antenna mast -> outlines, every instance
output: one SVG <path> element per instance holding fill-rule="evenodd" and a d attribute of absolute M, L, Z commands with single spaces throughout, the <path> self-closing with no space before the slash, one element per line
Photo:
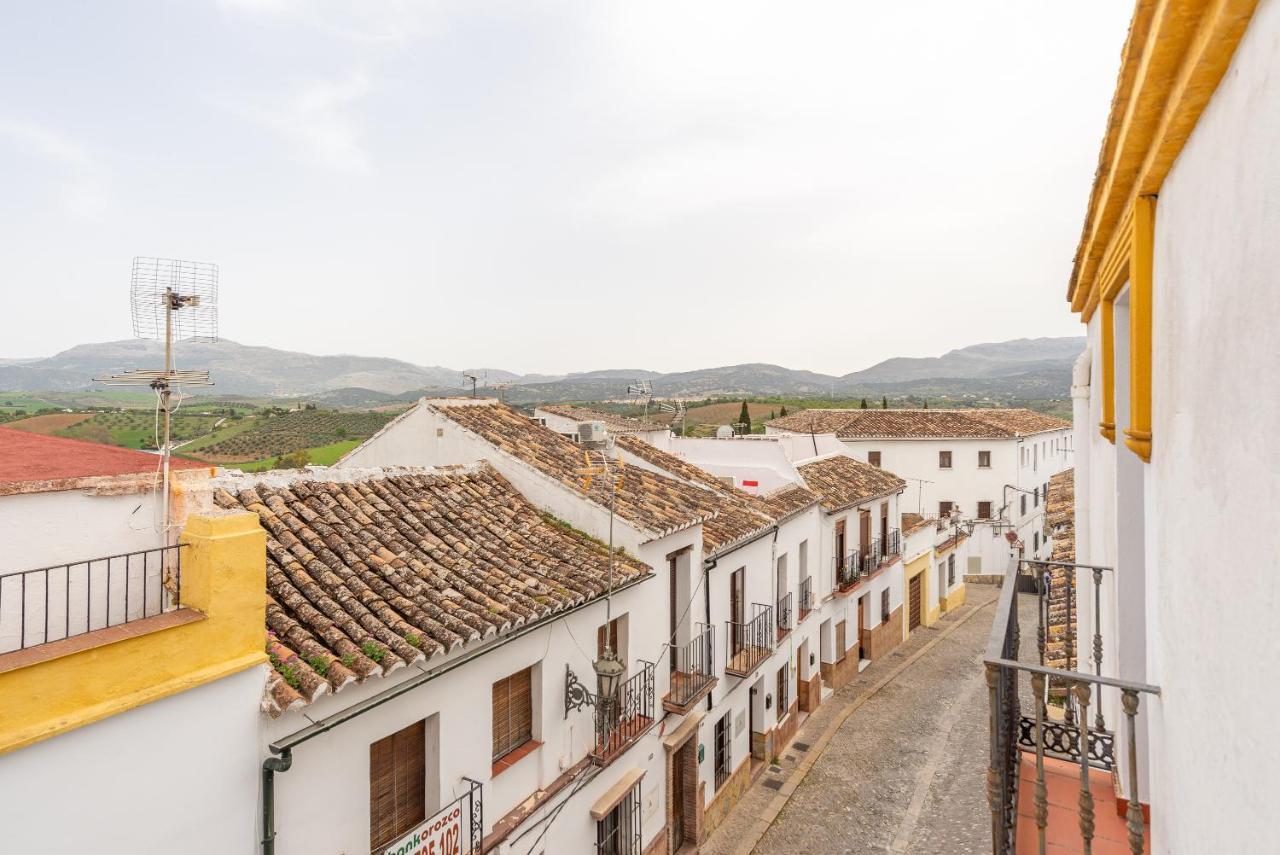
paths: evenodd
<path fill-rule="evenodd" d="M 649 407 L 652 397 L 652 385 L 650 380 L 645 379 L 643 380 L 636 380 L 629 384 L 627 388 L 627 394 L 635 399 L 643 405 L 643 419 L 647 424 Z"/>
<path fill-rule="evenodd" d="M 171 493 L 170 480 L 171 436 L 174 388 L 178 389 L 180 406 L 182 386 L 213 386 L 207 370 L 177 370 L 173 356 L 174 341 L 181 340 L 216 342 L 218 337 L 217 314 L 218 268 L 215 264 L 151 257 L 134 257 L 132 267 L 131 300 L 134 337 L 164 341 L 164 365 L 162 370 L 137 369 L 92 379 L 96 382 L 117 386 L 149 386 L 157 393 L 157 411 L 163 420 L 163 439 L 157 437 L 162 471 L 162 537 L 167 546 L 169 538 Z"/>

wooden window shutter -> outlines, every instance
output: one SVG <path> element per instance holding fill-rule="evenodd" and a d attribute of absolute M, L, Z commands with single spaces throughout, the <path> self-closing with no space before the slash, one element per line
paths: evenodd
<path fill-rule="evenodd" d="M 425 820 L 426 783 L 425 778 L 425 721 L 420 721 L 370 745 L 370 846 L 375 849 L 395 841 Z"/>
<path fill-rule="evenodd" d="M 494 683 L 492 688 L 493 720 L 492 759 L 497 760 L 529 741 L 532 737 L 532 713 L 531 668 L 526 668 Z"/>

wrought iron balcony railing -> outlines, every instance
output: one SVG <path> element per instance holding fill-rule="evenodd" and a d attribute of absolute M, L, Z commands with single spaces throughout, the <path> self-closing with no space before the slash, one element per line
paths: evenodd
<path fill-rule="evenodd" d="M 178 608 L 181 594 L 181 565 L 183 544 L 92 559 L 30 570 L 0 573 L 0 653 L 29 648 L 157 615 Z"/>
<path fill-rule="evenodd" d="M 727 657 L 725 672 L 737 676 L 747 676 L 770 656 L 776 642 L 774 631 L 772 607 L 758 603 L 752 605 L 755 613 L 750 621 L 743 623 L 727 621 L 727 633 L 729 642 L 726 649 Z"/>
<path fill-rule="evenodd" d="M 611 696 L 600 695 L 592 692 L 579 680 L 570 667 L 566 665 L 565 716 L 571 711 L 588 705 L 594 707 L 594 740 L 590 755 L 595 762 L 603 765 L 612 762 L 654 724 L 655 710 L 654 663 L 637 659 L 638 672 L 620 683 Z"/>
<path fill-rule="evenodd" d="M 857 584 L 868 573 L 864 573 L 864 562 L 862 556 L 856 551 L 844 556 L 835 562 L 835 590 L 839 592 L 847 591 Z"/>
<path fill-rule="evenodd" d="M 794 629 L 792 606 L 793 598 L 792 592 L 788 592 L 778 600 L 776 608 L 777 622 L 777 636 L 779 641 Z"/>
<path fill-rule="evenodd" d="M 1044 851 L 1050 811 L 1046 782 L 1046 763 L 1067 763 L 1079 769 L 1080 783 L 1077 816 L 1082 851 L 1090 851 L 1097 826 L 1090 780 L 1090 767 L 1111 770 L 1116 763 L 1115 734 L 1090 724 L 1090 706 L 1099 709 L 1105 695 L 1118 695 L 1125 722 L 1125 770 L 1116 776 L 1126 785 L 1129 796 L 1125 822 L 1131 852 L 1143 853 L 1145 832 L 1139 789 L 1137 722 L 1142 695 L 1158 695 L 1161 689 L 1151 685 L 1019 661 L 1020 626 L 1018 619 L 1018 597 L 1025 592 L 1039 596 L 1045 579 L 1041 574 L 1021 572 L 1020 563 L 1012 563 L 1004 579 L 985 659 L 989 694 L 990 750 L 987 792 L 992 818 L 992 850 L 995 855 L 1011 855 L 1016 851 L 1019 789 L 1022 775 L 1034 775 L 1025 788 L 1034 801 L 1033 813 L 1039 850 Z M 1051 683 L 1063 687 L 1062 697 L 1055 702 L 1049 691 Z M 1033 763 L 1024 763 L 1022 753 L 1035 756 Z M 1032 716 L 1024 715 L 1024 701 L 1031 706 Z M 1037 602 L 1042 620 L 1045 609 Z M 1083 568 L 1100 571 L 1110 568 Z"/>
<path fill-rule="evenodd" d="M 800 581 L 799 596 L 799 620 L 802 620 L 813 610 L 812 577 L 807 576 Z"/>
<path fill-rule="evenodd" d="M 670 689 L 663 701 L 664 708 L 677 712 L 686 712 L 690 706 L 706 694 L 715 682 L 714 669 L 714 627 L 707 625 L 685 645 L 669 645 L 668 653 L 671 657 Z"/>

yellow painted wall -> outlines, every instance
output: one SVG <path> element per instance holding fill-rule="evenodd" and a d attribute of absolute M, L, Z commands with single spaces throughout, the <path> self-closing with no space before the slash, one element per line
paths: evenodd
<path fill-rule="evenodd" d="M 922 614 L 921 618 L 923 626 L 932 626 L 938 617 L 938 610 L 929 606 L 937 599 L 933 589 L 932 573 L 927 572 L 932 565 L 933 552 L 931 550 L 905 564 L 904 573 L 903 604 L 903 639 L 910 635 L 909 624 L 910 582 L 917 575 L 924 573 L 921 598 Z"/>
<path fill-rule="evenodd" d="M 962 583 L 947 595 L 945 607 L 945 611 L 950 611 L 963 605 L 966 601 L 966 586 Z"/>
<path fill-rule="evenodd" d="M 266 662 L 264 647 L 265 603 L 265 535 L 254 513 L 229 511 L 189 517 L 182 539 L 187 546 L 182 565 L 182 605 L 204 617 L 140 635 L 119 637 L 108 643 L 53 658 L 38 659 L 39 647 L 26 652 L 28 663 L 0 672 L 0 753 L 10 751 Z M 93 634 L 80 638 L 91 643 Z"/>

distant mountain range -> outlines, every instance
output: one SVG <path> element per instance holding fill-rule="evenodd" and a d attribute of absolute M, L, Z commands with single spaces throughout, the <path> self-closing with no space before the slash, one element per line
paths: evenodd
<path fill-rule="evenodd" d="M 517 403 L 623 398 L 629 380 L 649 379 L 655 396 L 697 398 L 730 395 L 779 395 L 800 397 L 877 395 L 1059 397 L 1068 394 L 1071 364 L 1084 347 L 1084 337 L 1026 339 L 974 345 L 929 358 L 893 357 L 864 370 L 838 376 L 755 363 L 662 374 L 642 369 L 609 369 L 559 375 L 521 375 L 500 369 L 454 369 L 438 366 L 420 366 L 394 359 L 345 355 L 320 356 L 222 341 L 213 344 L 186 342 L 179 352 L 178 368 L 209 368 L 217 385 L 206 391 L 223 396 L 290 398 L 305 397 L 333 406 L 368 406 L 415 398 L 421 395 L 458 394 L 464 387 L 463 373 L 479 376 L 481 385 L 504 384 L 503 397 Z M 80 391 L 96 388 L 91 377 L 136 368 L 159 366 L 163 359 L 160 345 L 143 339 L 80 345 L 45 359 L 0 359 L 0 391 Z"/>

